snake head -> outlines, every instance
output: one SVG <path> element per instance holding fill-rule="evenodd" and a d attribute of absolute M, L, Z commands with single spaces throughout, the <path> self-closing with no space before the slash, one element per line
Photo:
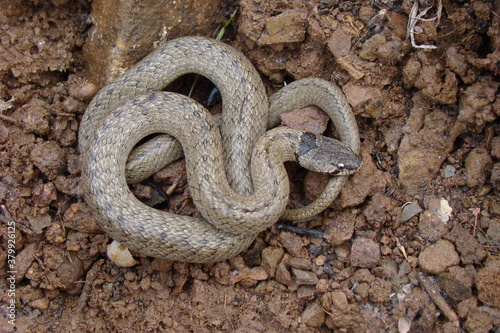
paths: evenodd
<path fill-rule="evenodd" d="M 327 137 L 307 132 L 305 132 L 300 136 L 300 140 L 297 155 L 297 160 L 300 165 L 305 168 L 312 171 L 326 173 L 333 175 L 349 175 L 359 170 L 362 163 L 361 159 L 348 147 L 340 141 Z"/>

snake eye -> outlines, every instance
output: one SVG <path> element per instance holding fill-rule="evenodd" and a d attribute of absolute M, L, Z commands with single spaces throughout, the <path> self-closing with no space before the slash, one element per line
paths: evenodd
<path fill-rule="evenodd" d="M 342 169 L 346 166 L 345 165 L 344 163 L 340 163 L 336 166 L 340 169 Z"/>

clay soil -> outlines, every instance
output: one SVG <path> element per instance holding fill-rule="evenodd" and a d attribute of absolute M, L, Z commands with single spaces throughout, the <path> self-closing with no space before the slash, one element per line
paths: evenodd
<path fill-rule="evenodd" d="M 496 119 L 500 112 L 499 77 L 500 72 L 499 1 L 444 0 L 440 20 L 418 21 L 414 30 L 415 45 L 436 45 L 435 49 L 413 47 L 407 35 L 407 25 L 413 2 L 371 1 L 240 1 L 239 13 L 225 40 L 243 52 L 257 67 L 270 93 L 291 80 L 314 76 L 330 80 L 341 87 L 354 110 L 361 133 L 363 166 L 350 180 L 332 207 L 313 220 L 297 223 L 283 221 L 263 232 L 246 252 L 227 261 L 205 265 L 170 262 L 134 254 L 138 264 L 122 269 L 107 258 L 106 247 L 111 241 L 94 220 L 79 191 L 80 161 L 77 149 L 78 126 L 87 104 L 98 89 L 90 82 L 81 56 L 90 26 L 91 3 L 87 1 L 41 0 L 11 0 L 0 2 L 0 248 L 0 332 L 469 332 L 500 332 L 500 220 L 500 123 Z M 290 205 L 299 206 L 312 200 L 326 178 L 289 165 L 293 185 Z M 166 209 L 183 214 L 195 214 L 183 175 Z M 165 190 L 185 171 L 182 160 L 159 172 L 152 180 Z M 283 120 L 291 126 L 321 127 L 321 116 L 309 109 Z M 157 192 L 148 185 L 136 185 L 132 191 L 143 200 L 158 201 Z M 429 1 L 431 8 L 424 19 L 438 14 L 438 1 Z M 291 230 L 290 226 L 317 232 L 313 236 Z M 8 278 L 15 275 L 15 289 Z"/>

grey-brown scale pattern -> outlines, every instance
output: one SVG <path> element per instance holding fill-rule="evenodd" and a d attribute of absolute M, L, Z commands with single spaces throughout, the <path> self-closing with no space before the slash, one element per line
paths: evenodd
<path fill-rule="evenodd" d="M 256 71 L 244 56 L 225 44 L 202 37 L 187 37 L 172 41 L 155 51 L 117 80 L 103 88 L 90 104 L 81 125 L 79 146 L 83 163 L 82 183 L 87 202 L 105 230 L 114 238 L 130 248 L 152 256 L 192 262 L 211 262 L 231 257 L 248 247 L 259 231 L 266 229 L 282 216 L 291 219 L 300 219 L 313 216 L 329 205 L 345 182 L 346 176 L 333 177 L 319 200 L 306 207 L 295 210 L 285 210 L 289 190 L 288 179 L 281 163 L 286 160 L 294 160 L 309 134 L 281 128 L 264 133 L 267 126 L 275 126 L 281 113 L 309 105 L 317 105 L 331 116 L 343 144 L 331 139 L 319 137 L 313 140 L 313 148 L 304 149 L 314 158 L 299 156 L 309 168 L 340 175 L 350 174 L 359 168 L 359 136 L 354 117 L 341 91 L 330 83 L 319 79 L 303 79 L 290 84 L 271 97 L 269 108 L 263 85 Z M 128 190 L 126 181 L 140 181 L 170 162 L 182 156 L 182 148 L 185 154 L 190 189 L 194 202 L 204 218 L 185 217 L 152 209 L 139 202 Z M 223 113 L 219 131 L 216 122 L 204 108 L 186 97 L 166 92 L 150 93 L 162 89 L 180 75 L 193 72 L 206 76 L 220 89 L 223 102 Z M 151 133 L 167 133 L 153 141 L 129 154 L 136 143 Z M 327 142 L 331 153 L 320 153 L 323 140 Z M 330 154 L 333 158 L 323 161 Z"/>

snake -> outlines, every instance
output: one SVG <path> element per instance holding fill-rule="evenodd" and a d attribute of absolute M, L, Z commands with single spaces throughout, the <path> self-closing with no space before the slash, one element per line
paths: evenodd
<path fill-rule="evenodd" d="M 342 91 L 329 81 L 317 78 L 299 79 L 285 86 L 268 99 L 262 79 L 249 60 L 241 53 L 227 44 L 205 37 L 182 37 L 170 41 L 155 50 L 123 74 L 102 88 L 89 104 L 80 124 L 78 144 L 82 159 L 82 189 L 86 203 L 105 232 L 128 248 L 144 255 L 178 261 L 198 263 L 216 262 L 235 256 L 248 248 L 260 232 L 270 227 L 279 219 L 302 220 L 313 217 L 329 206 L 341 190 L 348 176 L 360 168 L 360 139 L 355 117 Z M 193 201 L 202 217 L 184 216 L 152 208 L 139 201 L 131 192 L 127 184 L 139 182 L 185 155 L 189 190 Z M 284 165 L 284 161 L 295 161 L 309 170 L 327 173 L 332 176 L 317 199 L 302 208 L 286 209 L 289 195 L 289 181 Z M 180 76 L 192 73 L 202 75 L 214 83 L 221 93 L 222 113 L 219 119 L 214 118 L 203 106 L 186 96 L 162 90 Z M 327 113 L 335 127 L 339 140 L 285 127 L 276 127 L 280 122 L 280 114 L 304 107 L 314 104 Z M 144 137 L 155 137 L 143 143 Z"/>

